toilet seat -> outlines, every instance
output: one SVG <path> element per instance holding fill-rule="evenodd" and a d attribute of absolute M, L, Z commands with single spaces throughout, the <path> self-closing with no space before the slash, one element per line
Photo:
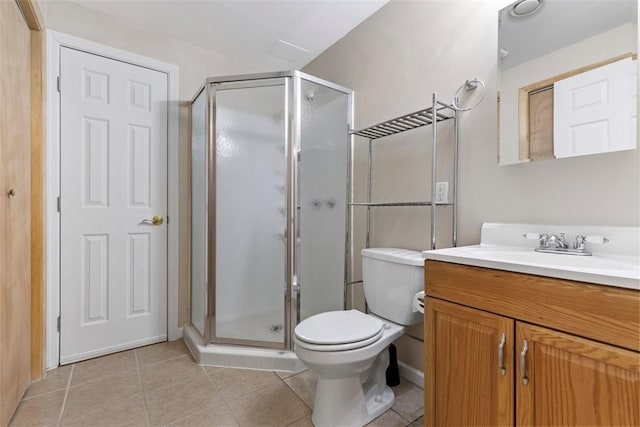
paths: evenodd
<path fill-rule="evenodd" d="M 302 340 L 296 336 L 294 340 L 297 346 L 311 351 L 330 352 L 344 351 L 356 349 L 367 346 L 379 340 L 383 334 L 382 329 L 379 333 L 367 339 L 353 342 L 352 343 L 336 344 L 314 344 L 308 343 Z"/>
<path fill-rule="evenodd" d="M 295 327 L 295 341 L 297 346 L 314 351 L 344 351 L 363 347 L 378 341 L 382 335 L 385 325 L 381 320 L 356 310 L 338 311 L 321 313 L 304 320 Z"/>

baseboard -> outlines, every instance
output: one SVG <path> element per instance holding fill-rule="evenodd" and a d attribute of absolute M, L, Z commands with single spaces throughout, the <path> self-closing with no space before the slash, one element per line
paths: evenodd
<path fill-rule="evenodd" d="M 109 354 L 132 349 L 165 341 L 167 340 L 167 335 L 160 335 L 158 336 L 152 337 L 113 346 L 106 347 L 88 352 L 75 354 L 70 356 L 60 358 L 60 365 L 65 365 Z"/>
<path fill-rule="evenodd" d="M 421 371 L 401 361 L 398 361 L 398 364 L 400 375 L 409 381 L 417 386 L 422 389 L 424 388 L 424 373 Z"/>

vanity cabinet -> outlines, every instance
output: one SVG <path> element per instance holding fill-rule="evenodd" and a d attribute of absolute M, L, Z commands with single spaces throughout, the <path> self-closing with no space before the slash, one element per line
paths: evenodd
<path fill-rule="evenodd" d="M 514 372 L 510 363 L 505 365 L 510 367 L 503 374 L 498 362 L 499 347 L 504 333 L 503 360 L 513 359 L 513 348 L 514 320 L 494 314 L 431 298 L 425 300 L 425 341 L 426 345 L 425 400 L 425 416 L 427 425 L 439 426 L 492 425 L 513 425 L 514 394 L 513 389 Z"/>
<path fill-rule="evenodd" d="M 425 417 L 427 426 L 462 425 L 640 425 L 640 291 L 588 284 L 564 280 L 429 260 L 425 264 Z"/>
<path fill-rule="evenodd" d="M 516 322 L 516 361 L 515 366 L 517 408 L 516 413 L 516 425 L 569 425 L 592 426 L 596 425 L 619 426 L 640 426 L 639 406 L 640 402 L 640 370 L 638 353 L 522 322 Z M 525 341 L 528 345 L 528 351 L 521 357 L 521 347 Z M 520 371 L 521 358 L 524 357 L 524 372 Z"/>

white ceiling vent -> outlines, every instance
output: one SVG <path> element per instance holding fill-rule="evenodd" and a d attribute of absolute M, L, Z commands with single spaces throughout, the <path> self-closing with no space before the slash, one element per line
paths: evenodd
<path fill-rule="evenodd" d="M 297 62 L 310 52 L 309 50 L 291 43 L 279 39 L 270 46 L 267 52 L 270 55 L 292 62 Z"/>

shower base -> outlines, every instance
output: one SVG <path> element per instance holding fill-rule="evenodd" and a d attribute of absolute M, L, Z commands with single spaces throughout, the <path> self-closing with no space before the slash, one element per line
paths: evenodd
<path fill-rule="evenodd" d="M 184 340 L 196 362 L 202 365 L 279 371 L 296 372 L 302 371 L 306 368 L 298 358 L 293 351 L 280 350 L 240 346 L 211 344 L 205 345 L 201 337 L 195 328 L 191 325 L 184 326 Z"/>
<path fill-rule="evenodd" d="M 253 341 L 272 342 L 275 344 L 280 344 L 284 343 L 284 326 L 282 310 L 272 310 L 259 313 L 251 313 L 251 315 L 228 318 L 218 318 L 216 325 L 216 336 L 227 338 L 239 338 Z"/>

